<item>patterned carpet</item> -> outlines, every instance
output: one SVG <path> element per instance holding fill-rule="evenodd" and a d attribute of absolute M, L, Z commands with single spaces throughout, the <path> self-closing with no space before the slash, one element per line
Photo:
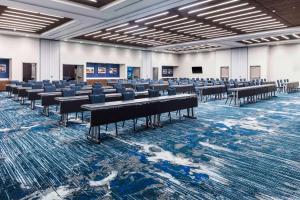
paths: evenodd
<path fill-rule="evenodd" d="M 113 126 L 109 127 L 109 131 L 101 144 L 95 144 L 86 140 L 85 134 L 88 130 L 88 123 L 82 124 L 75 120 L 66 128 L 58 125 L 59 116 L 53 108 L 50 118 L 42 116 L 40 107 L 33 111 L 28 106 L 23 106 L 7 98 L 3 92 L 0 96 L 0 199 L 136 199 L 268 199 L 300 199 L 300 94 L 281 95 L 268 101 L 264 101 L 239 108 L 225 106 L 223 101 L 214 101 L 206 103 L 201 103 L 195 111 L 198 120 L 186 119 L 180 121 L 173 113 L 174 120 L 170 125 L 165 114 L 164 128 L 142 130 L 141 125 L 143 121 L 139 122 L 140 131 L 133 133 L 131 121 L 126 122 L 124 129 L 120 123 L 121 135 L 117 138 L 113 136 Z M 88 120 L 88 112 L 84 116 Z"/>

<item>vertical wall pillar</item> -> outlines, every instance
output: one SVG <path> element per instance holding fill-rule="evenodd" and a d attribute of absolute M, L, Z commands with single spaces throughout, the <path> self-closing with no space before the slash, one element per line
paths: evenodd
<path fill-rule="evenodd" d="M 47 40 L 41 39 L 40 46 L 40 65 L 39 76 L 40 80 L 58 80 L 61 78 L 60 73 L 60 42 L 58 41 Z"/>
<path fill-rule="evenodd" d="M 148 78 L 152 78 L 152 52 L 148 51 L 142 51 L 142 67 L 141 78 L 147 79 Z"/>

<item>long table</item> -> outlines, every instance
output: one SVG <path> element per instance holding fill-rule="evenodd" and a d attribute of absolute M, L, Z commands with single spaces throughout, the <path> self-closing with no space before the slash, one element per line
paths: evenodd
<path fill-rule="evenodd" d="M 288 93 L 297 92 L 299 89 L 299 82 L 288 82 L 290 83 L 286 83 L 284 87 L 285 87 L 285 91 Z"/>
<path fill-rule="evenodd" d="M 6 84 L 5 91 L 7 92 L 9 97 L 11 97 L 12 93 L 12 87 L 17 85 L 15 84 Z"/>
<path fill-rule="evenodd" d="M 203 101 L 203 97 L 210 95 L 219 95 L 221 98 L 221 95 L 227 91 L 225 85 L 216 85 L 212 86 L 207 86 L 195 87 L 195 89 L 200 93 L 198 93 L 200 97 L 200 101 Z"/>
<path fill-rule="evenodd" d="M 268 85 L 253 86 L 236 88 L 232 88 L 228 89 L 228 92 L 233 94 L 234 104 L 236 106 L 240 106 L 241 104 L 241 103 L 240 99 L 242 98 L 251 97 L 260 96 L 261 99 L 268 97 L 272 97 L 277 95 L 276 94 L 277 89 L 275 84 L 266 84 Z"/>
<path fill-rule="evenodd" d="M 100 126 L 105 124 L 116 123 L 122 121 L 139 118 L 146 117 L 154 115 L 158 115 L 179 110 L 187 109 L 187 115 L 184 117 L 195 118 L 193 108 L 198 106 L 198 100 L 196 94 L 180 94 L 182 95 L 167 96 L 163 96 L 151 98 L 146 98 L 138 99 L 127 101 L 121 101 L 109 102 L 97 104 L 88 104 L 80 106 L 87 111 L 91 112 L 90 124 L 90 128 L 88 138 L 99 143 L 100 139 Z M 98 127 L 98 132 L 95 132 L 91 129 Z M 92 130 L 93 134 L 90 134 Z"/>
<path fill-rule="evenodd" d="M 61 121 L 62 124 L 66 126 L 68 121 L 68 114 L 71 113 L 79 112 L 83 112 L 85 110 L 84 109 L 80 107 L 85 104 L 89 104 L 89 96 L 85 95 L 84 96 L 64 97 L 56 97 L 55 100 L 59 103 L 60 107 Z M 117 101 L 121 101 L 122 99 L 122 94 L 120 93 L 113 93 L 111 94 L 105 94 L 105 101 L 108 102 Z M 149 95 L 148 91 L 145 91 L 141 92 L 135 92 L 135 97 L 136 99 L 145 98 L 149 96 Z"/>
<path fill-rule="evenodd" d="M 185 85 L 172 85 L 171 87 L 175 88 L 176 89 L 176 93 L 187 93 L 192 94 L 190 93 L 195 93 L 195 86 L 192 84 L 189 84 Z"/>
<path fill-rule="evenodd" d="M 169 84 L 151 84 L 150 83 L 149 88 L 153 90 L 158 90 L 163 92 L 163 93 L 169 88 Z"/>

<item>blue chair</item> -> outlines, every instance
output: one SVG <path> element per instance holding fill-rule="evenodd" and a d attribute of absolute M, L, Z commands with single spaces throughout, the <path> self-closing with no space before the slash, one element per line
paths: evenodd
<path fill-rule="evenodd" d="M 116 89 L 116 93 L 122 93 L 126 92 L 126 89 L 123 87 L 117 87 Z"/>
<path fill-rule="evenodd" d="M 102 85 L 100 84 L 95 84 L 91 87 L 94 88 L 102 88 Z"/>
<path fill-rule="evenodd" d="M 77 86 L 72 86 L 70 87 L 72 90 L 79 91 L 81 90 L 81 86 L 75 85 Z"/>
<path fill-rule="evenodd" d="M 62 96 L 65 97 L 71 97 L 76 95 L 76 91 L 72 89 L 66 89 L 62 90 Z"/>
<path fill-rule="evenodd" d="M 103 88 L 100 88 L 96 87 L 98 88 L 93 88 L 92 90 L 92 94 L 96 95 L 101 94 L 103 94 L 103 90 L 104 92 Z"/>
<path fill-rule="evenodd" d="M 171 87 L 170 86 L 167 90 L 169 96 L 176 95 L 176 88 Z"/>
<path fill-rule="evenodd" d="M 43 85 L 37 84 L 33 85 L 32 84 L 32 89 L 42 89 L 43 87 Z"/>
<path fill-rule="evenodd" d="M 89 100 L 91 104 L 102 103 L 104 103 L 106 99 L 105 98 L 105 94 L 92 94 L 94 95 L 89 95 Z"/>
<path fill-rule="evenodd" d="M 145 87 L 142 85 L 137 85 L 136 87 L 136 91 L 139 92 L 145 91 Z"/>
<path fill-rule="evenodd" d="M 122 100 L 125 101 L 134 100 L 135 98 L 135 93 L 133 91 L 130 91 L 122 93 Z M 133 119 L 134 131 L 136 131 L 136 119 Z M 123 121 L 123 128 L 125 124 L 125 121 Z M 116 134 L 117 132 L 117 123 L 116 125 Z"/>
<path fill-rule="evenodd" d="M 148 90 L 148 93 L 150 98 L 153 97 L 159 97 L 160 95 L 159 90 Z"/>
<path fill-rule="evenodd" d="M 52 86 L 48 85 L 50 86 L 45 86 L 44 88 L 44 92 L 55 92 L 56 91 L 56 87 L 51 85 Z"/>

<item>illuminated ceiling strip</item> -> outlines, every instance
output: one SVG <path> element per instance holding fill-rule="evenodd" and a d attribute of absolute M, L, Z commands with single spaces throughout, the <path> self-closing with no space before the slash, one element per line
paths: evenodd
<path fill-rule="evenodd" d="M 135 28 L 139 27 L 140 26 L 136 25 L 134 26 L 133 26 L 126 28 L 115 31 L 116 32 L 121 32 Z"/>
<path fill-rule="evenodd" d="M 296 35 L 298 34 L 293 34 L 293 38 L 294 37 L 298 39 L 300 39 L 300 36 Z"/>
<path fill-rule="evenodd" d="M 156 27 L 163 26 L 163 25 L 175 23 L 181 21 L 187 20 L 189 18 L 183 18 L 175 20 L 162 23 L 154 25 L 154 27 Z"/>
<path fill-rule="evenodd" d="M 286 36 L 282 35 L 283 36 L 279 36 L 285 39 L 286 40 L 290 40 L 290 38 Z"/>
<path fill-rule="evenodd" d="M 270 22 L 274 22 L 277 20 L 275 19 L 270 19 L 272 20 L 259 21 L 248 23 L 238 25 L 234 26 L 231 26 L 231 28 L 236 28 L 245 27 L 253 25 L 259 25 L 257 24 L 267 23 L 268 24 Z M 279 23 L 281 22 L 276 22 Z"/>
<path fill-rule="evenodd" d="M 136 23 L 146 21 L 150 19 L 151 19 L 162 16 L 169 14 L 169 12 L 165 12 L 158 14 L 148 17 L 143 18 L 135 21 Z"/>
<path fill-rule="evenodd" d="M 220 24 L 225 24 L 230 23 L 235 24 L 234 22 L 238 23 L 242 23 L 244 20 L 256 18 L 254 19 L 260 19 L 257 17 L 263 17 L 268 15 L 264 13 L 263 14 L 255 15 L 250 16 L 241 18 L 234 19 L 220 22 Z M 271 18 L 269 15 L 267 18 Z"/>
<path fill-rule="evenodd" d="M 226 34 L 214 35 L 204 36 L 206 38 L 214 38 L 218 37 L 229 36 L 236 35 L 236 33 L 230 33 Z"/>
<path fill-rule="evenodd" d="M 8 9 L 13 10 L 25 12 L 37 14 L 45 15 L 46 16 L 50 16 L 58 18 L 65 18 L 63 17 L 54 15 L 42 13 L 32 11 L 16 8 L 12 7 L 8 7 Z"/>
<path fill-rule="evenodd" d="M 223 30 L 220 28 L 216 29 L 203 31 L 199 31 L 194 33 L 189 33 L 192 35 L 196 35 L 209 33 L 214 32 L 222 31 L 226 31 L 227 30 Z"/>
<path fill-rule="evenodd" d="M 229 1 L 218 4 L 206 7 L 199 9 L 193 10 L 188 12 L 188 14 L 190 14 L 206 10 L 217 7 L 233 3 L 238 1 L 240 0 L 233 0 Z"/>
<path fill-rule="evenodd" d="M 275 22 L 277 23 L 272 23 L 271 25 L 271 23 L 267 25 L 263 25 L 259 24 L 256 26 L 252 26 L 247 28 L 241 29 L 244 31 L 248 30 L 257 29 L 265 28 L 277 26 L 282 26 L 284 25 L 279 22 Z"/>
<path fill-rule="evenodd" d="M 13 18 L 24 19 L 32 21 L 44 22 L 49 23 L 55 23 L 53 21 L 43 20 L 33 18 L 18 16 L 14 15 L 5 13 L 2 13 L 3 16 L 8 16 Z"/>
<path fill-rule="evenodd" d="M 23 28 L 19 28 L 8 26 L 0 25 L 0 30 L 2 28 L 3 29 L 7 29 L 15 31 L 19 31 L 30 32 L 38 32 L 36 30 Z"/>
<path fill-rule="evenodd" d="M 44 25 L 48 26 L 51 24 L 47 23 L 39 22 L 34 22 L 26 20 L 20 19 L 15 19 L 10 17 L 0 16 L 0 19 L 5 19 L 18 22 L 30 23 L 33 24 Z"/>
<path fill-rule="evenodd" d="M 93 36 L 93 38 L 98 38 L 104 36 L 112 34 L 109 32 L 107 33 L 105 33 L 98 35 Z"/>
<path fill-rule="evenodd" d="M 146 36 L 155 34 L 165 32 L 163 31 L 156 31 L 158 32 L 144 34 L 140 35 L 141 36 Z"/>
<path fill-rule="evenodd" d="M 134 35 L 138 35 L 151 32 L 158 31 L 156 29 L 152 29 L 152 30 L 143 31 L 131 34 Z"/>
<path fill-rule="evenodd" d="M 15 14 L 25 16 L 31 17 L 35 17 L 40 19 L 44 19 L 54 21 L 59 21 L 59 19 L 46 17 L 42 16 L 29 14 L 12 11 L 6 10 L 3 12 L 8 13 Z"/>
<path fill-rule="evenodd" d="M 208 3 L 212 1 L 215 1 L 213 0 L 208 0 L 204 1 L 192 4 L 185 6 L 179 8 L 178 10 L 183 10 L 193 7 Z"/>
<path fill-rule="evenodd" d="M 245 40 L 242 40 L 242 42 L 250 44 L 254 43 L 253 42 Z"/>
<path fill-rule="evenodd" d="M 202 23 L 197 23 L 195 24 L 194 24 L 183 26 L 170 29 L 171 30 L 173 31 L 174 30 L 182 29 L 196 26 L 204 24 Z"/>
<path fill-rule="evenodd" d="M 164 29 L 169 29 L 170 28 L 179 26 L 192 23 L 196 22 L 196 20 L 191 20 L 193 21 L 189 21 L 185 22 L 172 25 L 161 27 Z"/>
<path fill-rule="evenodd" d="M 129 23 L 127 23 L 119 25 L 106 29 L 106 31 L 114 30 L 115 29 L 124 27 L 129 25 Z"/>
<path fill-rule="evenodd" d="M 233 33 L 230 31 L 222 30 L 224 31 L 220 31 L 212 32 L 213 33 L 209 32 L 201 34 L 197 34 L 196 36 L 206 37 L 204 36 L 208 35 L 213 35 L 224 34 L 228 33 L 226 34 Z"/>
<path fill-rule="evenodd" d="M 284 25 L 272 25 L 274 26 L 264 27 L 263 27 L 252 29 L 243 30 L 243 31 L 248 32 L 256 32 L 262 30 L 266 29 L 265 30 L 269 29 L 267 30 L 272 29 L 286 28 L 288 26 Z"/>
<path fill-rule="evenodd" d="M 257 43 L 261 43 L 262 42 L 256 39 L 252 39 L 250 40 Z"/>
<path fill-rule="evenodd" d="M 175 18 L 179 16 L 180 15 L 175 15 L 161 19 L 149 22 L 145 23 L 145 25 L 148 25 L 163 21 L 167 21 L 166 20 Z"/>
<path fill-rule="evenodd" d="M 44 28 L 47 26 L 43 25 L 39 25 L 28 23 L 14 21 L 10 20 L 2 19 L 0 17 L 0 22 L 6 22 L 11 24 L 22 25 L 29 25 L 35 27 L 40 27 Z"/>
<path fill-rule="evenodd" d="M 245 3 L 237 5 L 229 7 L 228 7 L 221 9 L 216 10 L 207 12 L 206 13 L 198 14 L 197 16 L 199 17 L 212 14 L 224 11 L 229 10 L 240 7 L 250 4 L 248 3 Z"/>
<path fill-rule="evenodd" d="M 29 25 L 18 25 L 5 22 L 1 22 L 0 20 L 0 24 L 8 26 L 16 27 L 25 28 L 36 30 L 40 30 L 45 28 L 42 27 L 33 27 Z"/>
<path fill-rule="evenodd" d="M 101 37 L 101 39 L 105 39 L 118 36 L 121 34 L 112 34 L 114 35 L 110 35 L 103 37 Z"/>
<path fill-rule="evenodd" d="M 277 41 L 281 40 L 275 37 L 269 37 L 272 39 L 276 41 Z"/>
<path fill-rule="evenodd" d="M 242 14 L 231 16 L 218 19 L 213 20 L 213 22 L 217 22 L 229 19 L 237 18 L 240 17 L 254 14 L 263 12 L 259 10 L 255 11 Z"/>
<path fill-rule="evenodd" d="M 98 31 L 84 35 L 86 37 L 90 36 L 95 35 L 102 32 L 103 31 Z"/>
<path fill-rule="evenodd" d="M 265 38 L 261 38 L 261 40 L 266 42 L 270 42 L 271 41 Z"/>
<path fill-rule="evenodd" d="M 119 41 L 128 40 L 135 38 L 136 37 L 126 37 L 128 38 L 118 39 L 117 42 Z"/>
<path fill-rule="evenodd" d="M 221 17 L 228 15 L 235 14 L 236 13 L 240 13 L 246 11 L 252 10 L 256 8 L 257 7 L 251 7 L 249 8 L 243 9 L 230 12 L 228 12 L 221 14 L 207 17 L 204 19 L 209 19 Z"/>
<path fill-rule="evenodd" d="M 209 26 L 211 25 L 201 25 L 198 27 L 189 28 L 185 29 L 177 30 L 177 32 L 184 32 L 196 29 L 201 29 Z"/>
<path fill-rule="evenodd" d="M 113 37 L 108 40 L 114 40 L 123 38 L 127 38 L 129 36 L 126 35 L 122 35 L 124 36 Z"/>
<path fill-rule="evenodd" d="M 143 28 L 142 28 L 129 31 L 123 33 L 126 34 L 127 34 L 140 31 L 148 29 L 147 27 Z"/>
<path fill-rule="evenodd" d="M 171 35 L 171 33 L 157 33 L 159 34 L 154 34 L 146 36 L 147 37 L 151 37 L 149 38 L 156 37 L 167 35 Z M 173 35 L 173 34 L 172 33 L 172 35 Z"/>
<path fill-rule="evenodd" d="M 239 22 L 237 22 L 226 24 L 226 26 L 233 26 L 246 23 L 257 21 L 267 20 L 273 18 L 269 16 L 268 17 L 258 18 L 256 17 L 258 16 L 253 16 L 255 19 L 240 21 L 239 19 Z M 223 24 L 224 24 L 224 22 L 220 23 Z"/>
<path fill-rule="evenodd" d="M 191 31 L 185 32 L 183 33 L 187 34 L 194 35 L 205 32 L 210 32 L 222 30 L 224 29 L 220 28 L 206 28 L 204 29 Z"/>

